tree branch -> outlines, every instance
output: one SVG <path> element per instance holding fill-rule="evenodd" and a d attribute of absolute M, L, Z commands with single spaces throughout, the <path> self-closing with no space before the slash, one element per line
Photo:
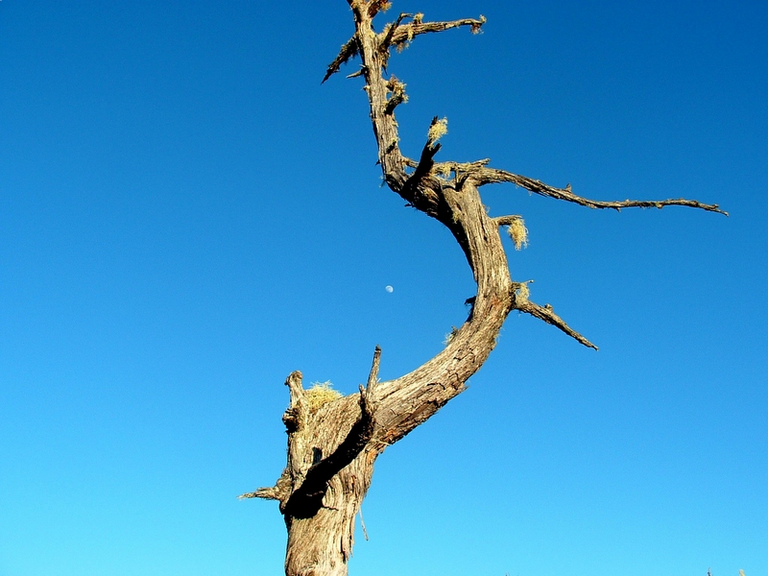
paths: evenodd
<path fill-rule="evenodd" d="M 329 77 L 338 72 L 341 66 L 359 53 L 359 45 L 356 33 L 341 48 L 340 52 L 331 64 L 328 65 L 327 71 L 321 83 L 324 83 Z"/>
<path fill-rule="evenodd" d="M 508 215 L 504 216 L 495 217 L 494 220 L 499 226 L 508 226 L 512 224 L 517 220 L 521 219 L 522 217 L 518 215 Z"/>
<path fill-rule="evenodd" d="M 526 286 L 525 290 L 518 289 L 515 300 L 514 308 L 520 311 L 531 315 L 543 321 L 556 327 L 579 342 L 584 346 L 598 350 L 596 346 L 583 336 L 568 326 L 563 319 L 558 316 L 550 305 L 541 306 L 529 300 Z M 523 283 L 517 286 L 525 286 Z"/>
<path fill-rule="evenodd" d="M 407 94 L 405 92 L 405 84 L 401 82 L 393 75 L 391 75 L 387 84 L 387 87 L 391 94 L 391 95 L 387 100 L 384 113 L 388 115 L 392 115 L 396 107 L 401 104 L 407 102 L 408 98 Z"/>
<path fill-rule="evenodd" d="M 263 487 L 256 490 L 255 492 L 245 493 L 238 496 L 238 499 L 259 498 L 266 499 L 281 500 L 280 496 L 276 487 Z"/>
<path fill-rule="evenodd" d="M 389 0 L 368 0 L 367 7 L 367 13 L 370 19 L 374 18 L 380 11 L 384 11 L 388 9 L 390 5 Z"/>
<path fill-rule="evenodd" d="M 393 27 L 385 28 L 385 32 L 381 36 L 380 47 L 384 50 L 388 50 L 391 46 L 400 47 L 413 40 L 416 36 L 424 34 L 442 32 L 451 29 L 464 26 L 470 26 L 473 33 L 478 33 L 483 25 L 486 21 L 485 17 L 481 15 L 478 20 L 469 18 L 451 21 L 429 22 L 421 22 L 420 18 L 414 18 L 414 20 L 405 24 L 400 24 L 402 18 L 398 19 L 397 25 Z"/>
<path fill-rule="evenodd" d="M 406 13 L 401 13 L 395 22 L 388 24 L 384 31 L 384 36 L 379 45 L 382 51 L 387 51 L 392 44 L 392 40 L 395 32 L 401 24 L 402 20 L 407 17 L 411 17 L 413 15 Z"/>
<path fill-rule="evenodd" d="M 416 206 L 423 211 L 427 211 L 426 207 L 417 206 L 419 192 L 434 201 L 434 195 L 426 193 L 434 186 L 429 186 L 430 183 L 425 181 L 432 171 L 434 164 L 434 157 L 441 148 L 441 144 L 437 142 L 437 138 L 433 137 L 432 132 L 434 128 L 440 121 L 436 115 L 431 122 L 427 140 L 422 150 L 421 157 L 414 171 L 405 183 L 402 190 L 399 192 L 401 196 L 411 202 Z"/>
<path fill-rule="evenodd" d="M 256 498 L 277 500 L 282 502 L 287 498 L 290 493 L 291 487 L 291 483 L 290 474 L 286 468 L 273 487 L 262 487 L 253 492 L 243 494 L 237 497 L 240 499 Z"/>
<path fill-rule="evenodd" d="M 575 203 L 586 207 L 598 209 L 614 209 L 619 211 L 623 208 L 640 207 L 649 207 L 662 208 L 666 206 L 685 206 L 728 215 L 728 213 L 720 209 L 718 205 L 705 204 L 698 201 L 685 199 L 649 200 L 597 201 L 581 197 L 573 193 L 569 184 L 563 189 L 550 186 L 538 180 L 515 174 L 502 170 L 490 168 L 484 166 L 476 168 L 474 175 L 479 185 L 495 183 L 511 183 L 537 194 L 543 196 Z"/>
<path fill-rule="evenodd" d="M 377 344 L 374 353 L 374 357 L 372 363 L 371 371 L 370 371 L 366 386 L 367 390 L 372 392 L 374 388 L 378 382 L 378 374 L 380 365 L 381 349 Z"/>

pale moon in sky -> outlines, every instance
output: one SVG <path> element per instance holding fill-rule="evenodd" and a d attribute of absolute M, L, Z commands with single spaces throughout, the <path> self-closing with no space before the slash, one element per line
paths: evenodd
<path fill-rule="evenodd" d="M 388 293 L 392 293 L 394 289 L 391 285 L 387 285 L 385 288 L 385 289 Z"/>

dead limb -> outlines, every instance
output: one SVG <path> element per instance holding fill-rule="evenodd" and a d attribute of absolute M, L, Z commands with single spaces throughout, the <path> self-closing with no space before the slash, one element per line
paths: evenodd
<path fill-rule="evenodd" d="M 585 346 L 598 351 L 598 346 L 596 346 L 578 332 L 569 327 L 563 319 L 555 313 L 551 305 L 540 306 L 529 299 L 529 292 L 526 283 L 522 283 L 516 285 L 514 308 L 520 311 L 531 315 L 547 323 L 556 327 Z"/>
<path fill-rule="evenodd" d="M 728 215 L 715 204 L 707 204 L 694 200 L 683 199 L 649 200 L 600 201 L 584 198 L 573 193 L 570 184 L 563 188 L 556 188 L 534 179 L 502 170 L 490 168 L 484 166 L 476 168 L 475 175 L 479 185 L 498 183 L 512 183 L 533 193 L 543 196 L 574 203 L 586 207 L 598 209 L 613 209 L 619 211 L 623 208 L 642 207 L 662 208 L 666 206 L 685 206 Z"/>

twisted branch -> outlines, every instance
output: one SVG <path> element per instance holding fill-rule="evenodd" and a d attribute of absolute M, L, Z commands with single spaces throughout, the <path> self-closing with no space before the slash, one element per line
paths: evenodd
<path fill-rule="evenodd" d="M 564 188 L 556 188 L 534 179 L 502 170 L 481 166 L 474 171 L 474 176 L 480 185 L 496 183 L 511 183 L 539 195 L 578 204 L 587 207 L 597 209 L 613 209 L 619 211 L 623 208 L 640 207 L 647 207 L 662 208 L 666 206 L 685 206 L 728 215 L 725 211 L 721 210 L 717 204 L 707 204 L 694 200 L 683 199 L 647 200 L 600 201 L 584 198 L 573 193 L 569 184 Z"/>

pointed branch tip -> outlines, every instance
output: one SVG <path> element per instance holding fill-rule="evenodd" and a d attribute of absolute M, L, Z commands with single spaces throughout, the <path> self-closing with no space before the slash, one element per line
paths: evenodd
<path fill-rule="evenodd" d="M 515 309 L 533 316 L 547 323 L 556 327 L 582 344 L 597 351 L 599 348 L 583 336 L 568 326 L 564 320 L 557 315 L 549 304 L 542 307 L 528 299 L 528 290 L 525 282 L 524 289 L 518 286 L 519 294 L 516 295 Z"/>
<path fill-rule="evenodd" d="M 340 70 L 341 66 L 357 55 L 359 52 L 359 45 L 357 37 L 357 33 L 342 46 L 338 55 L 328 66 L 326 73 L 321 82 L 321 85 L 323 83 Z"/>
<path fill-rule="evenodd" d="M 242 500 L 245 499 L 258 498 L 265 499 L 280 500 L 277 487 L 266 487 L 264 488 L 260 488 L 254 492 L 246 493 L 239 495 L 238 499 Z"/>
<path fill-rule="evenodd" d="M 378 374 L 380 365 L 381 349 L 379 345 L 376 345 L 371 369 L 366 386 L 369 391 L 377 384 L 378 380 Z"/>

